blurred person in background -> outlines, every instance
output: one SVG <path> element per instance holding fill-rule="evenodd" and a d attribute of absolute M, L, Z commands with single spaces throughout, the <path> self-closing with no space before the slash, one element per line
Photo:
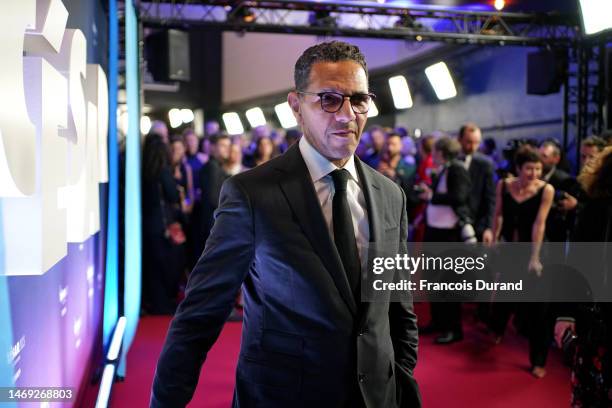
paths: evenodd
<path fill-rule="evenodd" d="M 368 149 L 363 157 L 364 162 L 374 169 L 378 168 L 378 165 L 381 159 L 381 158 L 385 144 L 386 138 L 385 130 L 379 126 L 373 126 L 368 130 L 369 140 L 369 144 Z"/>
<path fill-rule="evenodd" d="M 159 134 L 151 133 L 145 139 L 143 147 L 142 164 L 142 240 L 143 306 L 144 312 L 152 314 L 173 314 L 176 308 L 178 286 L 182 271 L 180 265 L 184 249 L 179 236 L 169 234 L 172 228 L 177 229 L 182 217 L 180 209 L 180 197 L 175 179 L 172 174 L 170 151 L 168 146 Z"/>
<path fill-rule="evenodd" d="M 181 209 L 187 217 L 191 213 L 194 201 L 194 191 L 192 170 L 186 160 L 186 145 L 183 137 L 179 135 L 172 136 L 170 145 L 171 149 L 171 163 L 173 175 L 178 187 L 181 199 Z"/>
<path fill-rule="evenodd" d="M 540 253 L 545 234 L 546 220 L 552 204 L 555 191 L 552 185 L 541 179 L 543 167 L 539 153 L 529 145 L 519 147 L 514 159 L 518 176 L 500 180 L 496 188 L 496 203 L 493 227 L 494 241 L 517 242 L 531 242 L 531 252 L 528 259 L 517 259 L 516 264 L 537 279 L 541 278 L 543 271 Z M 537 378 L 543 378 L 546 373 L 545 366 L 552 335 L 552 321 L 549 315 L 549 303 L 532 303 L 518 304 L 497 302 L 493 304 L 491 327 L 496 336 L 495 343 L 500 343 L 512 312 L 523 313 L 527 326 L 527 333 L 529 341 L 529 357 L 532 375 Z"/>
<path fill-rule="evenodd" d="M 160 120 L 155 120 L 152 124 L 149 133 L 151 134 L 155 134 L 159 135 L 164 143 L 169 143 L 169 134 L 168 129 L 166 123 Z"/>
<path fill-rule="evenodd" d="M 434 135 L 426 135 L 419 139 L 418 149 L 419 153 L 416 177 L 412 195 L 419 197 L 419 196 L 426 188 L 430 188 L 432 184 L 432 174 L 436 166 L 433 159 L 433 149 L 436 138 Z M 420 200 L 415 206 L 413 210 L 409 215 L 414 232 L 412 240 L 416 242 L 422 242 L 424 238 L 425 228 L 425 223 L 424 219 L 427 202 Z"/>
<path fill-rule="evenodd" d="M 221 133 L 215 136 L 212 136 L 210 142 L 211 153 L 209 161 L 203 166 L 200 172 L 200 186 L 202 193 L 202 213 L 199 237 L 198 241 L 193 244 L 199 254 L 201 253 L 214 222 L 214 211 L 217 209 L 222 183 L 230 176 L 225 172 L 224 167 L 229 159 L 231 140 L 227 134 Z"/>
<path fill-rule="evenodd" d="M 603 303 L 589 304 L 566 304 L 563 316 L 558 318 L 555 327 L 555 339 L 559 347 L 565 350 L 573 349 L 572 362 L 572 392 L 571 407 L 612 407 L 612 303 Z M 578 178 L 587 198 L 583 210 L 579 215 L 573 240 L 577 242 L 600 242 L 605 251 L 598 251 L 598 256 L 592 262 L 593 267 L 602 271 L 598 273 L 602 285 L 611 280 L 612 266 L 612 257 L 606 243 L 612 241 L 612 147 L 606 147 L 602 152 L 586 162 Z"/>
<path fill-rule="evenodd" d="M 197 135 L 193 129 L 189 128 L 183 132 L 183 137 L 185 141 L 187 149 L 186 154 L 186 158 L 187 164 L 191 167 L 195 197 L 195 201 L 198 201 L 201 194 L 199 179 L 199 174 L 202 167 L 207 161 L 206 155 L 199 151 L 199 147 L 200 141 Z"/>
<path fill-rule="evenodd" d="M 426 229 L 424 238 L 425 242 L 464 242 L 475 239 L 469 204 L 469 197 L 471 189 L 470 176 L 463 163 L 457 159 L 461 151 L 461 146 L 456 140 L 449 137 L 444 136 L 436 140 L 434 145 L 433 156 L 437 169 L 430 188 L 425 184 L 420 185 L 423 190 L 419 197 L 428 203 L 426 210 Z M 448 344 L 462 340 L 463 336 L 461 317 L 461 304 L 440 299 L 431 303 L 431 324 L 420 332 L 430 332 L 438 331 L 442 333 L 434 340 L 438 344 Z"/>
<path fill-rule="evenodd" d="M 297 142 L 298 142 L 302 134 L 298 129 L 290 129 L 286 132 L 284 145 L 281 151 L 284 153 L 287 149 Z"/>
<path fill-rule="evenodd" d="M 230 147 L 230 151 L 229 156 L 227 161 L 223 167 L 225 172 L 230 176 L 238 174 L 248 169 L 248 168 L 244 166 L 242 162 L 243 158 L 242 147 L 239 139 L 234 139 Z"/>
<path fill-rule="evenodd" d="M 256 167 L 267 162 L 275 156 L 275 146 L 271 138 L 266 136 L 261 136 L 256 140 L 255 144 L 255 148 L 253 156 L 253 167 Z"/>
<path fill-rule="evenodd" d="M 408 200 L 407 205 L 407 209 L 409 212 L 416 203 L 411 202 L 408 198 L 413 196 L 412 192 L 414 187 L 414 183 L 416 172 L 416 167 L 407 163 L 402 156 L 402 139 L 398 133 L 392 133 L 387 136 L 386 144 L 377 170 L 398 184 L 404 191 Z"/>
<path fill-rule="evenodd" d="M 585 166 L 588 161 L 592 160 L 598 156 L 602 152 L 606 146 L 606 142 L 603 138 L 596 136 L 590 136 L 581 142 L 580 157 L 580 163 L 581 169 Z"/>
<path fill-rule="evenodd" d="M 552 140 L 547 140 L 542 143 L 539 148 L 539 152 L 543 168 L 542 179 L 552 185 L 556 192 L 551 210 L 547 220 L 546 233 L 546 237 L 549 241 L 556 242 L 566 242 L 573 227 L 575 220 L 575 211 L 578 203 L 577 198 L 579 195 L 579 186 L 576 180 L 565 171 L 558 167 L 561 157 L 561 149 L 557 142 Z"/>

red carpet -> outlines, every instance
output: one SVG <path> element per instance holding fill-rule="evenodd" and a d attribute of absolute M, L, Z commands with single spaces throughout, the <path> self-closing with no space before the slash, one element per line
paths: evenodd
<path fill-rule="evenodd" d="M 554 351 L 550 354 L 547 369 L 549 374 L 542 380 L 533 379 L 528 372 L 527 341 L 513 333 L 508 334 L 501 345 L 494 346 L 488 338 L 472 325 L 466 324 L 466 340 L 450 346 L 437 346 L 432 344 L 432 336 L 422 336 L 416 376 L 421 388 L 424 407 L 517 408 L 560 408 L 569 406 L 569 372 L 560 362 L 560 355 Z M 135 342 L 128 355 L 127 377 L 124 383 L 115 383 L 111 404 L 113 408 L 132 408 L 148 406 L 149 394 L 156 363 L 170 319 L 165 317 L 146 317 L 141 320 Z M 198 388 L 190 406 L 201 408 L 226 408 L 230 406 L 233 392 L 234 373 L 240 342 L 241 323 L 227 323 L 219 339 L 209 354 L 201 375 Z"/>

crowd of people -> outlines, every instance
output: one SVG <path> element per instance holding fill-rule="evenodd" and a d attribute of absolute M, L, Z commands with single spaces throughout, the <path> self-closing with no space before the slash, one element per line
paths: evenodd
<path fill-rule="evenodd" d="M 409 240 L 432 242 L 481 242 L 488 245 L 499 241 L 532 243 L 531 255 L 524 261 L 525 273 L 538 277 L 545 273 L 540 256 L 541 242 L 610 241 L 612 227 L 612 148 L 610 136 L 591 136 L 581 143 L 578 177 L 571 177 L 569 165 L 557 140 L 512 140 L 500 151 L 492 138 L 482 139 L 482 132 L 475 123 L 467 123 L 453 136 L 435 132 L 415 139 L 403 128 L 370 127 L 363 135 L 356 153 L 367 164 L 394 181 L 405 193 L 409 222 Z M 266 126 L 255 128 L 251 134 L 231 137 L 221 131 L 216 121 L 206 123 L 205 137 L 199 138 L 191 128 L 172 136 L 163 122 L 155 122 L 144 142 L 142 164 L 143 254 L 143 309 L 149 314 L 173 314 L 176 308 L 182 283 L 202 252 L 213 225 L 222 185 L 227 178 L 266 162 L 290 148 L 301 136 L 297 130 L 273 130 Z M 611 359 L 609 352 L 612 311 L 606 305 L 579 305 L 561 308 L 543 302 L 518 305 L 508 303 L 478 304 L 478 318 L 486 324 L 495 343 L 501 343 L 512 313 L 529 340 L 529 357 L 534 377 L 544 377 L 547 354 L 554 336 L 559 345 L 575 337 L 578 344 L 574 349 L 574 402 L 576 406 L 596 406 L 593 401 L 603 401 L 610 386 Z M 437 333 L 436 344 L 444 345 L 463 340 L 462 304 L 454 302 L 432 302 L 431 321 L 420 333 Z M 602 325 L 604 334 L 593 339 L 593 325 Z"/>

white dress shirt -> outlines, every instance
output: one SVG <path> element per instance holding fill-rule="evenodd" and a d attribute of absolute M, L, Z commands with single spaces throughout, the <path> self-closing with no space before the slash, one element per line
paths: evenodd
<path fill-rule="evenodd" d="M 426 216 L 427 224 L 431 227 L 442 229 L 450 229 L 455 228 L 459 219 L 452 207 L 449 205 L 441 205 L 428 203 L 426 210 Z M 448 167 L 443 170 L 440 176 L 439 181 L 436 187 L 436 193 L 447 193 L 447 179 Z"/>
<path fill-rule="evenodd" d="M 318 152 L 306 139 L 306 137 L 302 137 L 299 142 L 299 146 L 300 152 L 306 164 L 325 219 L 326 224 L 332 238 L 334 237 L 332 216 L 333 210 L 333 198 L 335 191 L 334 184 L 330 173 L 339 168 Z M 367 256 L 366 252 L 369 241 L 369 226 L 366 203 L 364 194 L 359 182 L 359 178 L 356 169 L 354 155 L 353 154 L 342 168 L 346 169 L 350 175 L 347 185 L 347 199 L 351 213 L 359 255 L 362 260 Z"/>

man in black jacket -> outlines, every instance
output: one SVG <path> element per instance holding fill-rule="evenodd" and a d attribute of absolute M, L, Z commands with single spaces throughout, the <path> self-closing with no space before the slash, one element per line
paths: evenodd
<path fill-rule="evenodd" d="M 224 183 L 214 225 L 202 256 L 190 276 L 185 298 L 172 322 L 156 371 L 150 407 L 184 407 L 192 397 L 206 354 L 216 340 L 231 309 L 236 291 L 243 285 L 245 311 L 233 407 L 306 407 L 337 408 L 420 407 L 420 396 L 413 375 L 417 354 L 417 328 L 411 302 L 362 303 L 360 297 L 360 261 L 369 242 L 397 242 L 398 247 L 406 240 L 408 223 L 404 195 L 396 184 L 361 162 L 354 154 L 364 127 L 371 101 L 365 59 L 357 47 L 341 42 L 334 41 L 316 45 L 306 50 L 295 65 L 295 91 L 289 92 L 288 101 L 305 136 L 282 155 L 254 169 L 232 177 Z"/>
<path fill-rule="evenodd" d="M 198 242 L 193 243 L 198 253 L 202 252 L 205 243 L 208 238 L 214 222 L 214 212 L 217 208 L 219 200 L 222 185 L 229 176 L 223 169 L 223 165 L 229 158 L 231 142 L 227 134 L 217 134 L 210 137 L 210 149 L 211 149 L 209 161 L 201 168 L 199 176 L 201 195 L 201 219 L 200 234 Z"/>

